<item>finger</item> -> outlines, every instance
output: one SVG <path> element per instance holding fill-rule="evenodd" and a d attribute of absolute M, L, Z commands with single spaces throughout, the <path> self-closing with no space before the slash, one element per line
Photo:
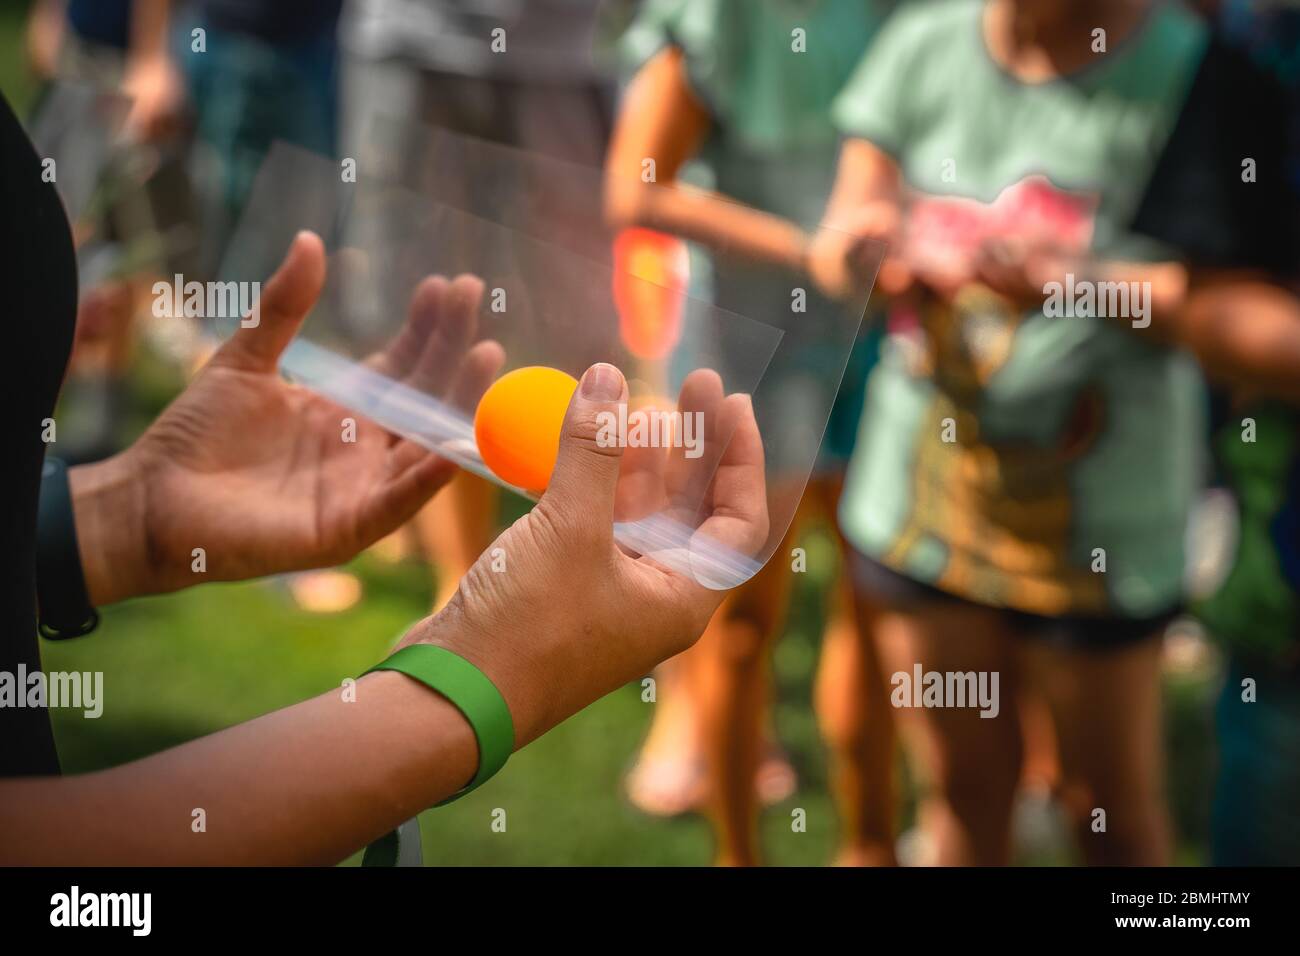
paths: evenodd
<path fill-rule="evenodd" d="M 702 454 L 689 458 L 686 446 L 670 449 L 665 474 L 666 493 L 674 508 L 682 512 L 681 518 L 692 518 L 700 512 L 712 473 L 725 447 L 726 437 L 717 431 L 716 413 L 724 398 L 723 383 L 718 373 L 711 369 L 696 369 L 686 376 L 679 394 L 678 406 L 684 429 L 689 417 L 698 434 Z"/>
<path fill-rule="evenodd" d="M 388 451 L 387 475 L 368 500 L 359 518 L 358 525 L 363 548 L 385 536 L 410 519 L 456 472 L 455 464 L 410 441 L 400 441 Z"/>
<path fill-rule="evenodd" d="M 664 510 L 667 506 L 665 479 L 668 461 L 668 453 L 661 443 L 647 442 L 636 445 L 630 444 L 625 450 L 616 489 L 614 517 L 618 522 L 633 521 Z M 654 399 L 642 403 L 633 411 L 629 405 L 629 423 L 635 415 L 671 416 L 676 410 L 675 406 L 661 408 Z M 670 435 L 665 435 L 664 440 L 671 448 Z M 669 428 L 680 427 L 675 421 Z"/>
<path fill-rule="evenodd" d="M 463 411 L 475 409 L 481 397 L 505 364 L 505 352 L 500 343 L 490 339 L 476 343 L 468 352 L 456 375 L 447 399 L 453 407 Z"/>
<path fill-rule="evenodd" d="M 720 543 L 753 557 L 759 554 L 768 538 L 769 524 L 766 490 L 764 451 L 750 396 L 733 394 L 725 400 L 718 414 L 718 427 L 729 433 L 730 439 L 715 472 L 710 492 L 710 514 L 698 529 Z"/>
<path fill-rule="evenodd" d="M 428 276 L 418 285 L 411 299 L 406 319 L 396 337 L 380 352 L 368 359 L 366 364 L 391 378 L 399 380 L 407 376 L 415 366 L 438 322 L 449 284 L 443 276 Z"/>
<path fill-rule="evenodd" d="M 455 278 L 447 288 L 436 323 L 414 367 L 404 377 L 404 383 L 433 395 L 441 395 L 449 392 L 454 377 L 476 332 L 478 311 L 484 289 L 483 280 L 471 275 L 462 275 Z"/>
<path fill-rule="evenodd" d="M 314 233 L 303 231 L 295 237 L 280 267 L 266 284 L 252 312 L 246 317 L 237 331 L 214 356 L 214 362 L 253 371 L 274 371 L 281 355 L 318 299 L 324 284 L 326 272 L 325 252 L 322 240 Z"/>
<path fill-rule="evenodd" d="M 667 503 L 664 481 L 667 457 L 663 449 L 647 446 L 628 448 L 625 452 L 624 461 L 616 487 L 614 510 L 614 519 L 621 522 L 634 521 L 664 510 Z"/>
<path fill-rule="evenodd" d="M 596 534 L 612 537 L 613 510 L 615 494 L 623 451 L 622 442 L 604 442 L 597 439 L 602 425 L 610 415 L 617 416 L 619 403 L 627 400 L 627 387 L 622 373 L 612 365 L 597 363 L 586 371 L 570 402 L 562 427 L 557 461 L 548 487 L 541 501 L 553 503 L 556 513 Z"/>

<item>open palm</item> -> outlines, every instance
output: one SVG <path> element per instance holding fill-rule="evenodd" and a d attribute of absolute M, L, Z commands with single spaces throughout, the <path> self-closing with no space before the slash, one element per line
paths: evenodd
<path fill-rule="evenodd" d="M 196 549 L 202 549 L 208 579 L 231 580 L 343 562 L 409 519 L 453 473 L 453 464 L 312 392 L 284 381 L 277 370 L 278 360 L 320 294 L 325 278 L 325 253 L 318 237 L 305 233 L 295 240 L 282 266 L 263 291 L 260 324 L 239 330 L 130 451 L 142 489 L 154 590 L 168 590 L 194 583 Z M 415 293 L 405 328 L 387 351 L 372 358 L 370 365 L 398 378 L 471 404 L 495 376 L 504 359 L 498 343 L 473 343 L 481 282 L 467 275 L 452 281 L 428 278 Z"/>

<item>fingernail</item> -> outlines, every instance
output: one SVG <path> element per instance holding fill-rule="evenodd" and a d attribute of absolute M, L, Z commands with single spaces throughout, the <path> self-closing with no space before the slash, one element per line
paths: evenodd
<path fill-rule="evenodd" d="M 581 393 L 584 398 L 607 401 L 616 400 L 621 396 L 623 384 L 622 375 L 615 367 L 606 363 L 597 363 L 587 370 L 581 382 Z"/>

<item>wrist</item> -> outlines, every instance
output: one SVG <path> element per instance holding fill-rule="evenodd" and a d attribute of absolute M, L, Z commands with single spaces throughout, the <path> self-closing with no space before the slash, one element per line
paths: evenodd
<path fill-rule="evenodd" d="M 529 703 L 527 675 L 519 665 L 521 655 L 509 653 L 503 645 L 501 631 L 479 627 L 465 608 L 460 592 L 436 614 L 417 623 L 397 645 L 395 652 L 413 644 L 427 644 L 443 648 L 465 659 L 488 677 L 505 701 L 513 722 L 515 750 L 544 732 L 546 726 L 538 727 L 537 708 Z"/>
<path fill-rule="evenodd" d="M 136 473 L 128 452 L 100 462 L 75 467 L 69 471 L 69 482 L 81 561 L 88 596 L 93 604 L 100 606 L 152 591 L 148 541 L 146 525 L 145 484 Z"/>
<path fill-rule="evenodd" d="M 172 74 L 175 70 L 175 66 L 165 44 L 157 44 L 145 49 L 134 50 L 128 57 L 124 71 L 125 81 L 128 83 L 141 77 Z"/>
<path fill-rule="evenodd" d="M 453 794 L 475 775 L 479 761 L 478 745 L 472 726 L 462 712 L 442 695 L 415 679 L 397 671 L 374 671 L 358 680 L 358 701 L 378 700 L 382 715 L 379 724 L 382 728 L 384 747 L 393 749 L 389 778 L 383 781 L 387 793 L 409 795 L 409 806 L 403 806 L 402 815 L 414 814 Z"/>

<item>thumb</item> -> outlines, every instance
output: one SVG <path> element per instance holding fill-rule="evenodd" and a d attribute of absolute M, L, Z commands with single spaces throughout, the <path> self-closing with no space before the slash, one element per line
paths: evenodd
<path fill-rule="evenodd" d="M 278 270 L 266 283 L 252 310 L 241 322 L 241 326 L 219 352 L 218 357 L 223 363 L 254 371 L 274 371 L 281 355 L 318 299 L 325 281 L 326 267 L 323 241 L 315 233 L 304 231 L 296 235 Z"/>
<path fill-rule="evenodd" d="M 626 401 L 627 389 L 623 374 L 612 365 L 598 362 L 586 371 L 569 404 L 562 428 L 556 464 L 543 500 L 550 500 L 567 519 L 590 525 L 599 532 L 612 533 L 614 498 L 623 452 L 622 441 L 610 440 L 608 422 L 617 420 L 619 403 Z"/>

